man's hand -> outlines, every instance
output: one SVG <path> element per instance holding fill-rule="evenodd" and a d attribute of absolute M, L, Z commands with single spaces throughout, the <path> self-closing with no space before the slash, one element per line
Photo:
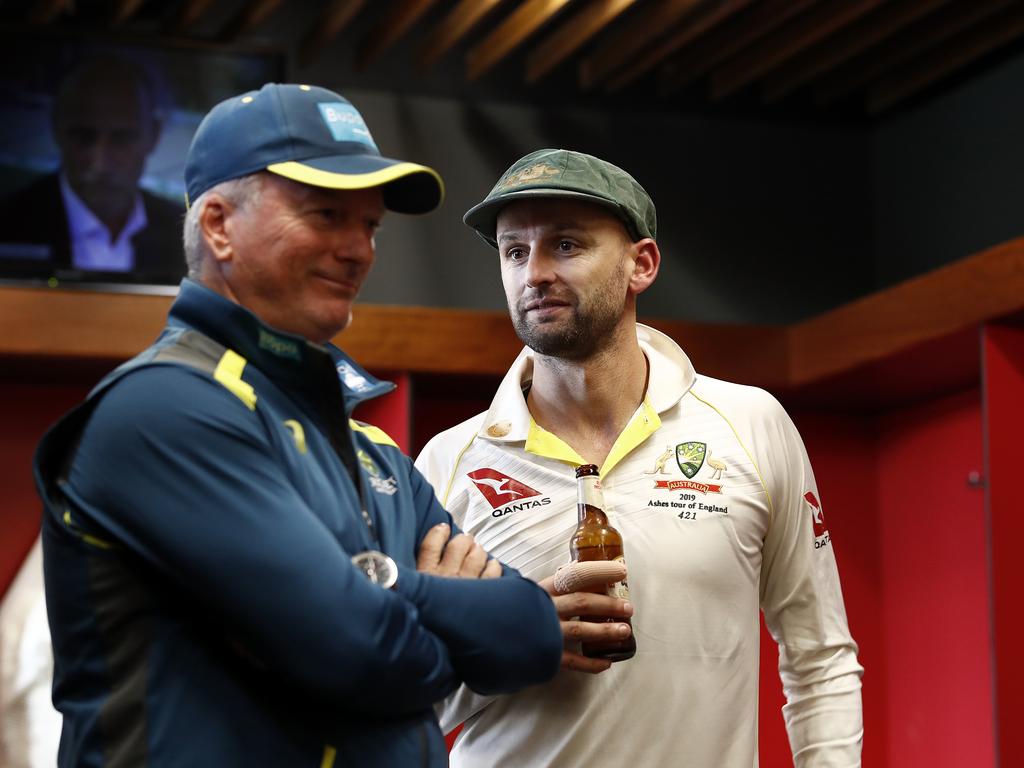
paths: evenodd
<path fill-rule="evenodd" d="M 629 625 L 622 623 L 598 623 L 579 621 L 578 616 L 630 617 L 633 612 L 631 603 L 605 595 L 606 585 L 626 579 L 626 567 L 620 562 L 594 562 L 571 563 L 559 568 L 554 575 L 538 583 L 552 598 L 560 618 L 566 649 L 563 653 L 561 666 L 565 669 L 596 674 L 608 669 L 612 662 L 602 659 L 587 658 L 578 652 L 578 642 L 619 640 L 629 636 L 631 632 Z M 587 590 L 599 589 L 599 594 Z"/>
<path fill-rule="evenodd" d="M 499 561 L 489 558 L 488 553 L 468 534 L 461 533 L 450 539 L 451 529 L 447 524 L 441 523 L 430 529 L 421 542 L 417 558 L 417 571 L 439 576 L 465 578 L 499 578 L 502 574 L 502 568 Z"/>

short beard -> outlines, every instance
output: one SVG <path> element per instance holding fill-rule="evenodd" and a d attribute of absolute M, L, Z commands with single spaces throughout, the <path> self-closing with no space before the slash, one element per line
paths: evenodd
<path fill-rule="evenodd" d="M 591 297 L 589 307 L 581 308 L 578 302 L 571 306 L 571 318 L 562 322 L 547 324 L 532 324 L 527 321 L 527 313 L 517 306 L 511 313 L 515 331 L 522 342 L 538 354 L 558 359 L 578 361 L 590 358 L 602 349 L 611 339 L 624 311 L 624 292 L 621 285 L 621 276 L 617 268 L 603 284 L 596 288 Z"/>

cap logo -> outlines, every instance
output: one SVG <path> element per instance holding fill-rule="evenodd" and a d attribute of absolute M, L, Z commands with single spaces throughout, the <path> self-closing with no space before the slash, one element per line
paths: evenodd
<path fill-rule="evenodd" d="M 368 129 L 363 119 L 353 105 L 340 102 L 322 102 L 317 105 L 324 121 L 331 133 L 334 140 L 340 142 L 344 141 L 357 142 L 370 145 L 376 150 L 376 146 Z"/>
<path fill-rule="evenodd" d="M 502 184 L 502 188 L 507 188 L 521 185 L 537 181 L 560 174 L 560 170 L 546 163 L 539 163 L 516 172 L 507 177 Z"/>

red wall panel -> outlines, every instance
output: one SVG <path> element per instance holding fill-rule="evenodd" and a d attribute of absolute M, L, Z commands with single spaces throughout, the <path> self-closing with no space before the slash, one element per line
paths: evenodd
<path fill-rule="evenodd" d="M 3 497 L 0 512 L 0 595 L 6 590 L 38 532 L 40 523 L 41 503 L 36 494 L 31 472 L 31 462 L 35 447 L 45 431 L 57 418 L 76 404 L 88 393 L 88 387 L 49 387 L 2 383 L 0 387 L 0 423 L 4 424 L 0 432 L 0 466 L 3 474 L 2 491 Z"/>
<path fill-rule="evenodd" d="M 884 587 L 881 608 L 888 676 L 886 717 L 889 727 L 888 765 L 939 768 L 985 768 L 994 765 L 986 532 L 982 489 L 969 482 L 970 473 L 982 470 L 982 436 L 979 392 L 970 392 L 916 406 L 880 419 L 876 458 L 878 464 L 881 568 Z"/>
<path fill-rule="evenodd" d="M 1021 638 L 1024 633 L 1024 619 L 1021 612 L 1020 542 L 1024 539 L 1024 520 L 1019 482 L 1024 449 L 1021 442 L 1024 431 L 1024 329 L 1007 326 L 987 326 L 984 335 L 984 404 L 988 447 L 986 472 L 989 516 L 991 528 L 991 575 L 994 670 L 996 677 L 995 701 L 999 765 L 1004 766 L 1019 766 L 1024 755 L 1024 729 L 1020 724 L 1024 714 L 1021 693 L 1024 688 L 1024 657 L 1021 653 Z"/>
<path fill-rule="evenodd" d="M 862 693 L 864 709 L 865 739 L 863 753 L 863 764 L 875 768 L 885 765 L 887 726 L 884 711 L 888 687 L 883 638 L 885 630 L 878 611 L 884 595 L 879 568 L 879 525 L 875 455 L 876 438 L 871 420 L 849 415 L 793 410 L 792 414 L 804 440 L 814 471 L 823 511 L 839 568 L 849 626 L 859 648 L 858 657 L 865 670 Z M 769 637 L 762 650 L 761 744 L 762 768 L 793 765 L 779 712 L 783 700 L 777 673 L 777 651 Z"/>

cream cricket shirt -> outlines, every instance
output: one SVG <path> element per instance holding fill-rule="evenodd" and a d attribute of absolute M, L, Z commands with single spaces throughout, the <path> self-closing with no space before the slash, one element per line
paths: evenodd
<path fill-rule="evenodd" d="M 563 671 L 553 682 L 504 697 L 484 698 L 463 687 L 439 707 L 444 730 L 466 721 L 451 757 L 452 766 L 535 768 L 542 766 L 736 768 L 757 766 L 759 607 L 780 647 L 779 669 L 788 700 L 784 713 L 796 766 L 859 766 L 862 724 L 858 650 L 848 630 L 833 549 L 809 462 L 798 432 L 777 400 L 762 390 L 697 375 L 681 349 L 665 335 L 638 324 L 638 338 L 651 367 L 647 395 L 600 468 L 607 515 L 624 538 L 637 656 L 595 676 Z M 494 556 L 538 581 L 569 560 L 568 541 L 576 523 L 575 466 L 584 462 L 571 447 L 533 423 L 521 389 L 532 378 L 532 352 L 526 348 L 503 380 L 489 410 L 433 438 L 416 462 L 456 521 Z"/>

